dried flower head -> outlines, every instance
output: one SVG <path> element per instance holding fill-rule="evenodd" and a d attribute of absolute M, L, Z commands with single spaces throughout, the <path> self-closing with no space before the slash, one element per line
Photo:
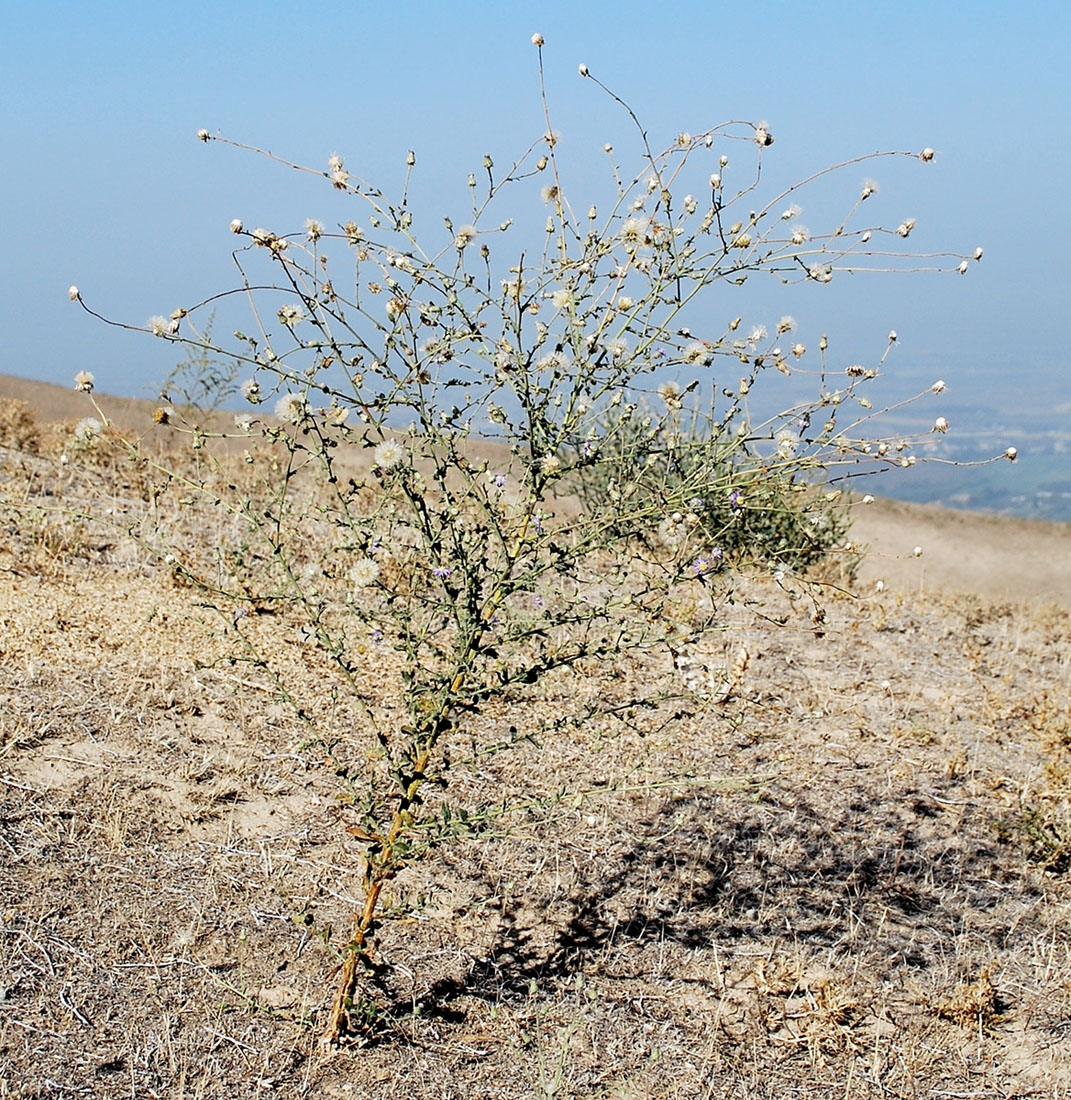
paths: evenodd
<path fill-rule="evenodd" d="M 648 243 L 651 238 L 651 224 L 649 218 L 630 216 L 622 223 L 620 233 L 622 243 L 628 251 L 633 251 Z"/>
<path fill-rule="evenodd" d="M 610 356 L 614 360 L 620 359 L 627 355 L 629 349 L 627 341 L 621 337 L 618 337 L 607 340 L 603 345 L 605 350 Z"/>
<path fill-rule="evenodd" d="M 376 446 L 373 452 L 373 457 L 376 467 L 382 470 L 392 469 L 400 464 L 405 459 L 405 449 L 395 440 L 387 439 Z"/>
<path fill-rule="evenodd" d="M 689 344 L 685 347 L 682 356 L 684 362 L 695 365 L 709 365 L 713 357 L 712 349 L 707 344 L 697 341 Z"/>
<path fill-rule="evenodd" d="M 242 220 L 236 218 L 231 221 L 229 228 L 232 233 L 237 234 L 242 233 L 244 227 Z"/>
<path fill-rule="evenodd" d="M 74 439 L 80 444 L 85 446 L 92 445 L 101 434 L 102 430 L 101 421 L 92 417 L 87 417 L 79 420 L 73 430 Z"/>
<path fill-rule="evenodd" d="M 658 395 L 666 405 L 668 409 L 673 410 L 680 408 L 682 397 L 681 387 L 674 381 L 669 381 L 659 386 L 657 390 Z"/>
<path fill-rule="evenodd" d="M 298 394 L 287 393 L 280 397 L 275 406 L 274 410 L 275 414 L 279 419 L 289 423 L 296 424 L 303 420 L 307 413 L 307 404 L 305 398 Z"/>
<path fill-rule="evenodd" d="M 94 375 L 90 372 L 82 370 L 78 372 L 75 376 L 74 380 L 75 388 L 80 391 L 89 393 L 93 390 L 95 379 Z"/>
<path fill-rule="evenodd" d="M 68 296 L 71 301 L 76 301 L 80 299 L 80 293 L 79 288 L 75 285 L 71 285 L 68 289 Z"/>
<path fill-rule="evenodd" d="M 380 566 L 374 559 L 367 557 L 355 562 L 350 571 L 350 580 L 356 588 L 366 588 L 374 584 L 378 579 L 380 571 Z"/>
<path fill-rule="evenodd" d="M 1003 457 L 1010 461 L 1015 461 L 1018 453 L 1017 448 L 1013 446 L 1009 446 L 1003 453 Z"/>
<path fill-rule="evenodd" d="M 798 446 L 799 440 L 795 433 L 788 429 L 783 429 L 777 433 L 776 440 L 777 450 L 779 457 L 786 460 L 795 456 Z"/>
<path fill-rule="evenodd" d="M 545 41 L 543 35 L 537 32 L 531 36 L 531 43 L 538 48 L 543 46 Z"/>
<path fill-rule="evenodd" d="M 946 383 L 942 380 L 937 380 L 930 388 L 934 394 L 939 394 L 946 389 Z"/>
<path fill-rule="evenodd" d="M 938 417 L 935 421 L 932 430 L 937 433 L 943 434 L 947 432 L 949 426 L 946 417 Z"/>
<path fill-rule="evenodd" d="M 906 219 L 897 227 L 896 232 L 899 236 L 906 239 L 910 235 L 916 224 L 916 219 L 912 217 Z"/>

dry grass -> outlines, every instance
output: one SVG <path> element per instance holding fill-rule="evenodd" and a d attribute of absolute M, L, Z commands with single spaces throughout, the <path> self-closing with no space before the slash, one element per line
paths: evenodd
<path fill-rule="evenodd" d="M 134 500 L 138 483 L 117 465 L 58 467 L 51 428 L 40 424 L 38 453 L 0 451 L 0 835 L 0 1096 L 454 1098 L 1062 1097 L 1071 1094 L 1071 902 L 1068 870 L 1022 840 L 1028 823 L 1066 838 L 1071 788 L 1071 634 L 1065 609 L 919 591 L 830 598 L 820 638 L 804 609 L 780 629 L 742 615 L 684 671 L 653 657 L 554 678 L 516 706 L 490 706 L 480 717 L 489 736 L 519 739 L 515 749 L 457 771 L 451 795 L 482 812 L 470 836 L 396 881 L 379 946 L 386 962 L 365 1040 L 324 1057 L 315 1043 L 359 880 L 341 777 L 256 668 L 232 662 L 234 634 L 198 596 L 107 521 L 77 517 L 90 499 Z M 360 742 L 344 701 L 324 690 L 324 669 L 279 616 L 264 616 L 255 627 L 300 699 L 346 745 Z M 732 689 L 697 698 L 688 688 L 697 667 Z M 667 682 L 680 688 L 665 704 L 644 705 Z"/>

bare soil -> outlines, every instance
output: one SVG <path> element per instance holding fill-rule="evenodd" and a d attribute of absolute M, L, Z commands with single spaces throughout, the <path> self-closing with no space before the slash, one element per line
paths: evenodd
<path fill-rule="evenodd" d="M 137 546 L 78 515 L 87 485 L 119 499 L 123 471 L 62 466 L 53 422 L 92 413 L 51 388 L 0 378 L 0 429 L 0 672 L 0 1096 L 454 1098 L 1064 1097 L 1071 1088 L 1071 528 L 879 502 L 858 509 L 854 537 L 873 548 L 852 590 L 829 590 L 824 624 L 792 605 L 782 627 L 741 610 L 681 668 L 667 657 L 616 661 L 550 680 L 515 705 L 488 706 L 480 733 L 517 739 L 517 747 L 457 773 L 453 795 L 480 811 L 477 828 L 396 880 L 381 934 L 376 1016 L 361 1039 L 327 1052 L 318 1043 L 362 876 L 343 784 L 317 741 L 262 677 L 234 657 L 234 635 L 201 597 Z M 257 625 L 297 695 L 326 712 L 316 654 L 269 617 Z M 697 689 L 719 681 L 743 648 L 751 660 L 724 703 Z M 336 735 L 344 741 L 359 732 L 339 708 Z"/>

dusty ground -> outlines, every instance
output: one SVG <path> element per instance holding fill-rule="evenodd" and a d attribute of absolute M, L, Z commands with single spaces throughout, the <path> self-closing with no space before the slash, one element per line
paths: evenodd
<path fill-rule="evenodd" d="M 875 549 L 853 594 L 830 593 L 824 634 L 801 614 L 778 628 L 742 614 L 682 669 L 651 659 L 547 683 L 521 706 L 484 712 L 491 730 L 530 732 L 549 714 L 563 719 L 556 728 L 457 777 L 458 793 L 487 811 L 486 827 L 396 882 L 381 947 L 392 968 L 378 993 L 382 1014 L 365 1041 L 325 1054 L 316 1043 L 360 878 L 341 786 L 313 741 L 255 672 L 227 662 L 232 640 L 199 598 L 141 551 L 63 513 L 73 475 L 10 444 L 0 455 L 0 929 L 0 1096 L 417 1098 L 978 1097 L 1071 1097 L 1071 529 L 879 503 L 859 509 L 856 535 Z M 734 698 L 717 705 L 689 690 L 719 674 L 743 645 L 753 657 Z M 315 696 L 316 662 L 290 637 L 276 641 L 293 683 Z M 49 406 L 47 389 L 32 392 L 41 421 L 85 412 Z M 656 709 L 639 705 L 655 684 L 680 689 Z"/>

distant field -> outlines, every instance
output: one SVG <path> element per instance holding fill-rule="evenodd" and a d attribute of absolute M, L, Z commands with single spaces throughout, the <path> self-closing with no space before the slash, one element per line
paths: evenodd
<path fill-rule="evenodd" d="M 1001 462 L 981 467 L 968 467 L 937 464 L 921 464 L 908 471 L 893 471 L 868 480 L 865 491 L 896 499 L 1010 516 L 1071 522 L 1071 455 L 1020 453 L 1015 463 Z"/>

